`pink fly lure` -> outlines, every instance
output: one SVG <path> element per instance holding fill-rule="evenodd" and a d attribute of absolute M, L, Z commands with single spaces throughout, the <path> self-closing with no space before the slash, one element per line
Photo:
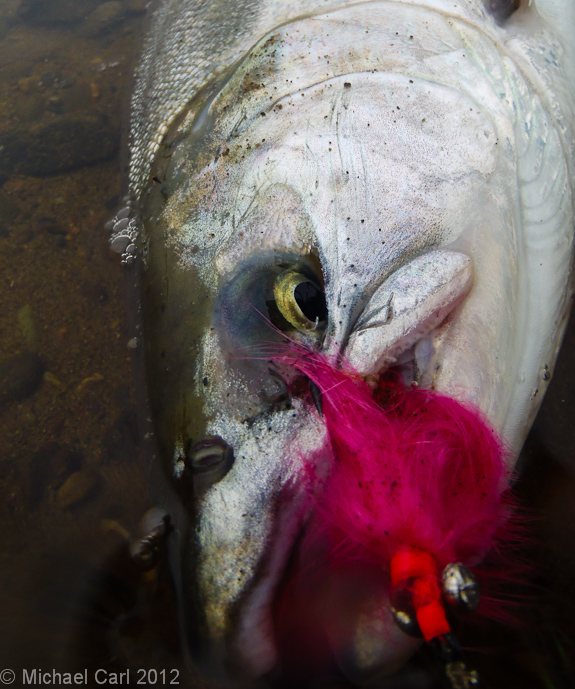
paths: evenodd
<path fill-rule="evenodd" d="M 431 390 L 405 387 L 393 372 L 385 372 L 373 387 L 346 366 L 291 342 L 286 352 L 272 359 L 280 369 L 307 377 L 318 390 L 333 457 L 329 477 L 319 497 L 302 546 L 307 566 L 314 560 L 314 551 L 321 554 L 322 563 L 311 566 L 335 572 L 360 565 L 371 571 L 377 569 L 388 587 L 408 586 L 422 635 L 429 641 L 451 631 L 444 612 L 440 573 L 448 564 L 457 562 L 469 567 L 477 565 L 492 547 L 498 531 L 507 523 L 511 512 L 507 495 L 510 477 L 504 445 L 477 410 Z"/>

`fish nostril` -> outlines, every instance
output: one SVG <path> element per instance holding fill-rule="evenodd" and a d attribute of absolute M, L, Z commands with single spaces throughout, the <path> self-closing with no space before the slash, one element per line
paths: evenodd
<path fill-rule="evenodd" d="M 364 377 L 376 373 L 397 363 L 402 363 L 400 357 L 437 328 L 468 294 L 473 285 L 473 267 L 469 256 L 460 252 L 448 250 L 433 250 L 416 257 L 401 267 L 381 284 L 375 292 L 357 321 L 346 345 L 345 356 L 350 366 Z M 420 355 L 426 354 L 422 344 Z"/>
<path fill-rule="evenodd" d="M 194 492 L 198 494 L 203 492 L 212 485 L 223 479 L 233 465 L 234 459 L 233 448 L 219 436 L 208 436 L 193 444 L 186 452 L 185 461 L 191 472 L 193 479 Z"/>
<path fill-rule="evenodd" d="M 524 4 L 522 0 L 484 0 L 486 8 L 498 23 L 502 23 L 507 19 Z"/>

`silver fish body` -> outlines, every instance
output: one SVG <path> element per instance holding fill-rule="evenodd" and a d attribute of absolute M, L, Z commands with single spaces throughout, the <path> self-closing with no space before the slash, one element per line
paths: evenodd
<path fill-rule="evenodd" d="M 272 611 L 280 582 L 309 516 L 307 463 L 313 455 L 317 477 L 327 475 L 330 460 L 325 425 L 302 398 L 291 398 L 262 351 L 284 341 L 270 312 L 277 285 L 301 284 L 322 293 L 323 304 L 298 308 L 286 329 L 288 335 L 325 353 L 342 355 L 366 380 L 394 365 L 414 382 L 477 406 L 517 455 L 540 403 L 552 371 L 568 311 L 573 248 L 575 132 L 575 52 L 570 38 L 575 22 L 575 8 L 569 0 L 537 0 L 507 17 L 492 14 L 482 0 L 373 2 L 252 0 L 201 2 L 164 0 L 157 9 L 138 73 L 133 105 L 130 177 L 134 216 L 112 238 L 130 260 L 137 244 L 143 264 L 143 297 L 152 410 L 167 481 L 161 490 L 176 524 L 173 564 L 189 648 L 201 670 L 225 685 L 243 684 L 276 673 L 279 661 Z M 338 668 L 350 679 L 361 681 L 397 670 L 417 645 L 393 624 L 388 601 L 373 600 L 369 586 L 345 610 L 338 625 L 325 632 Z M 334 604 L 348 593 L 334 590 Z"/>

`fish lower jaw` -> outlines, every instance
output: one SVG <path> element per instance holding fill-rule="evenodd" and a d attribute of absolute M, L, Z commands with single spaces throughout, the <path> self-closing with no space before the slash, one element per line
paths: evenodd
<path fill-rule="evenodd" d="M 242 634 L 244 641 L 234 647 L 233 661 L 225 664 L 227 668 L 226 676 L 218 686 L 232 688 L 256 685 L 263 681 L 266 688 L 276 686 L 276 682 L 293 681 L 303 689 L 330 676 L 336 676 L 362 686 L 395 673 L 400 670 L 421 645 L 421 641 L 407 636 L 399 630 L 392 618 L 388 606 L 383 613 L 375 601 L 370 601 L 365 609 L 358 614 L 354 624 L 348 625 L 344 616 L 334 625 L 331 621 L 317 624 L 312 620 L 303 620 L 296 630 L 291 631 L 293 645 L 279 638 L 271 609 L 263 610 L 259 619 L 250 621 L 250 634 Z M 330 604 L 335 610 L 339 600 L 333 599 Z"/>
<path fill-rule="evenodd" d="M 205 674 L 220 687 L 232 688 L 254 686 L 269 688 L 288 685 L 305 688 L 329 677 L 336 677 L 362 685 L 397 672 L 419 647 L 421 641 L 405 635 L 394 622 L 386 593 L 362 571 L 352 573 L 350 577 L 328 577 L 310 584 L 306 579 L 305 551 L 302 564 L 302 541 L 305 537 L 305 527 L 299 524 L 299 530 L 289 548 L 276 554 L 268 575 L 253 591 L 245 602 L 233 636 L 213 645 L 206 661 L 206 656 L 197 659 Z M 298 578 L 303 571 L 303 580 Z"/>
<path fill-rule="evenodd" d="M 369 685 L 380 678 L 388 676 L 400 670 L 421 644 L 421 640 L 410 637 L 403 633 L 395 623 L 386 593 L 363 572 L 354 572 L 349 578 L 338 576 L 328 577 L 320 582 L 290 582 L 278 596 L 284 599 L 276 602 L 275 636 L 278 649 L 278 664 L 269 677 L 277 675 L 293 686 L 309 687 L 325 681 L 327 677 L 335 677 L 361 685 Z M 296 587 L 294 600 L 290 598 L 289 585 Z"/>

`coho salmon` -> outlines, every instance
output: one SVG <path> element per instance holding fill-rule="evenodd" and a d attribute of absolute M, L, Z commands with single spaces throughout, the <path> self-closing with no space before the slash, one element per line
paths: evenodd
<path fill-rule="evenodd" d="M 449 622 L 451 601 L 473 610 L 479 598 L 474 572 L 507 519 L 507 491 L 516 459 L 550 380 L 570 305 L 573 251 L 575 148 L 575 4 L 570 0 L 162 0 L 154 13 L 137 74 L 132 106 L 129 204 L 114 218 L 111 245 L 126 263 L 139 265 L 151 412 L 161 477 L 156 495 L 174 523 L 168 544 L 185 645 L 197 670 L 221 686 L 307 686 L 333 675 L 366 684 L 396 672 L 424 639 L 437 648 L 453 686 L 472 686 L 477 676 L 458 657 Z"/>

